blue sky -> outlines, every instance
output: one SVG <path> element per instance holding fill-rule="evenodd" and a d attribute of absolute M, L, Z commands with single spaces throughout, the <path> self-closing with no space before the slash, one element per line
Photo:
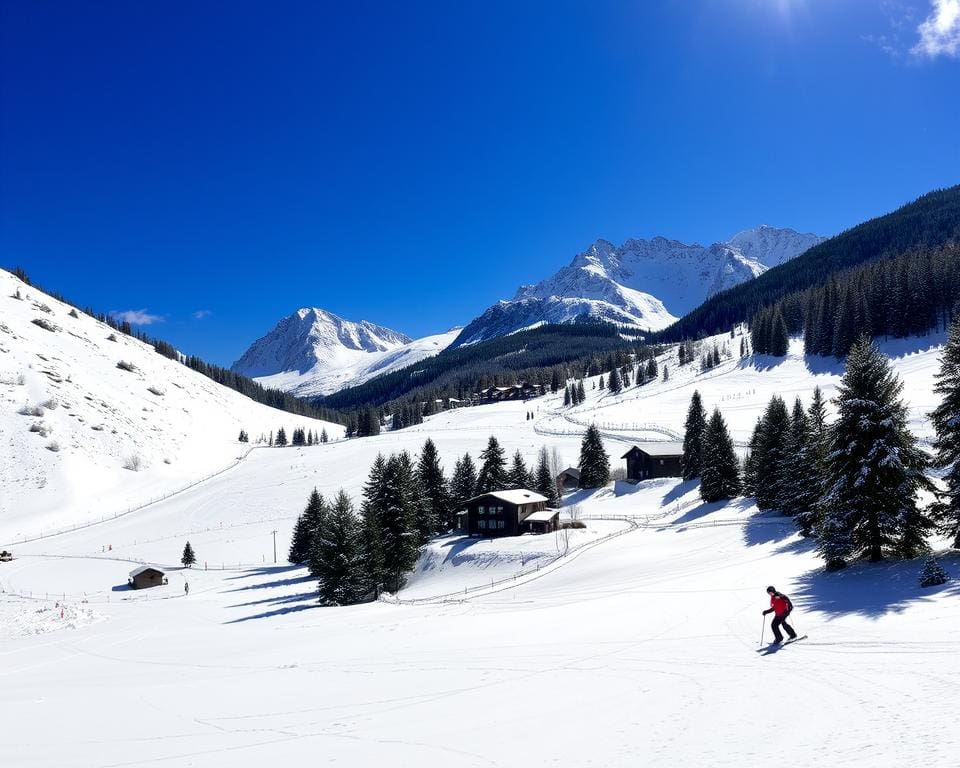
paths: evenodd
<path fill-rule="evenodd" d="M 761 222 L 829 235 L 960 178 L 960 0 L 678 0 L 674 2 L 281 2 L 59 3 L 36 0 L 0 1 L 0 265 L 24 267 L 38 282 L 103 311 L 138 311 L 147 331 L 227 366 L 279 319 L 301 306 L 317 305 L 351 319 L 367 319 L 418 336 L 466 322 L 519 285 L 547 277 L 600 236 L 613 241 L 658 235 L 709 243 Z"/>

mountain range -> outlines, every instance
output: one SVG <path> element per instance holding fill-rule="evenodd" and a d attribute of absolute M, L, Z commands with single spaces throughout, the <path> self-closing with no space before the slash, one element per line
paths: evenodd
<path fill-rule="evenodd" d="M 366 321 L 352 322 L 319 308 L 304 308 L 281 320 L 273 330 L 252 344 L 231 370 L 256 379 L 259 383 L 304 397 L 326 395 L 404 367 L 449 348 L 462 347 L 544 324 L 566 324 L 585 317 L 653 332 L 665 328 L 711 296 L 756 277 L 825 240 L 820 236 L 761 225 L 738 233 L 725 242 L 704 246 L 662 238 L 627 240 L 619 247 L 601 238 L 551 277 L 533 285 L 521 286 L 511 301 L 499 301 L 464 327 L 416 340 L 398 332 Z"/>

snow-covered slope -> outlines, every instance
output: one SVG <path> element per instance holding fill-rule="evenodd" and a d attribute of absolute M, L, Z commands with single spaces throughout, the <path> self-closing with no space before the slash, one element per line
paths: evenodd
<path fill-rule="evenodd" d="M 586 315 L 606 321 L 652 330 L 662 329 L 712 295 L 746 281 L 821 242 L 824 238 L 791 230 L 763 226 L 737 233 L 727 242 L 708 246 L 690 245 L 660 237 L 649 240 L 630 239 L 618 247 L 605 240 L 599 240 L 553 276 L 537 284 L 521 287 L 512 301 L 501 301 L 466 326 L 456 343 L 461 345 L 479 342 L 543 322 L 562 323 Z"/>
<path fill-rule="evenodd" d="M 279 322 L 271 332 L 255 342 L 232 367 L 234 371 L 252 377 L 265 386 L 279 389 L 304 397 L 328 394 L 349 386 L 360 384 L 374 377 L 403 367 L 437 354 L 448 346 L 460 332 L 459 328 L 413 341 L 403 334 L 365 321 L 352 322 L 318 308 L 303 308 Z"/>
<path fill-rule="evenodd" d="M 0 270 L 0 542 L 67 524 L 82 523 L 121 512 L 230 465 L 246 450 L 237 440 L 241 427 L 254 439 L 282 426 L 325 429 L 334 438 L 344 434 L 341 426 L 306 419 L 259 404 L 155 352 L 152 347 L 119 332 L 21 282 L 10 273 Z"/>

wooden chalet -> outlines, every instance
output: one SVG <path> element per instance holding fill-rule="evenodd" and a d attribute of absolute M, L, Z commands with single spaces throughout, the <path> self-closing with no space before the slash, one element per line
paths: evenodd
<path fill-rule="evenodd" d="M 645 442 L 636 444 L 626 453 L 621 457 L 626 460 L 627 468 L 627 481 L 635 482 L 651 478 L 670 477 L 682 477 L 683 444 L 679 442 Z"/>
<path fill-rule="evenodd" d="M 153 566 L 141 566 L 130 572 L 128 579 L 128 584 L 134 589 L 139 589 L 160 586 L 168 583 L 167 577 L 163 571 Z"/>
<path fill-rule="evenodd" d="M 543 395 L 543 386 L 526 382 L 521 382 L 513 385 L 499 387 L 495 386 L 489 387 L 476 393 L 476 398 L 481 404 L 513 400 L 523 400 Z"/>
<path fill-rule="evenodd" d="M 573 467 L 568 467 L 558 474 L 556 479 L 557 485 L 561 492 L 568 492 L 576 490 L 580 488 L 580 469 Z"/>
<path fill-rule="evenodd" d="M 465 531 L 470 535 L 492 537 L 520 535 L 527 532 L 544 533 L 556 530 L 559 524 L 559 510 L 546 508 L 547 498 L 527 489 L 489 492 L 473 498 L 466 502 L 466 518 Z"/>

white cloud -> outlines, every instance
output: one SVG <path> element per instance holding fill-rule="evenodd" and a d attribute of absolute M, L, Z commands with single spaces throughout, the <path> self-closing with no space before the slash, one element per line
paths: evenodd
<path fill-rule="evenodd" d="M 920 39 L 912 50 L 912 54 L 934 58 L 941 55 L 953 57 L 960 55 L 960 0 L 932 0 L 932 9 L 930 14 L 917 28 Z"/>
<path fill-rule="evenodd" d="M 193 317 L 198 320 L 201 320 L 210 316 L 213 314 L 212 310 L 202 309 L 193 312 Z"/>
<path fill-rule="evenodd" d="M 145 309 L 136 310 L 112 311 L 110 314 L 113 319 L 121 322 L 125 321 L 133 325 L 150 325 L 156 323 L 164 322 L 165 318 L 162 316 L 151 314 Z"/>

